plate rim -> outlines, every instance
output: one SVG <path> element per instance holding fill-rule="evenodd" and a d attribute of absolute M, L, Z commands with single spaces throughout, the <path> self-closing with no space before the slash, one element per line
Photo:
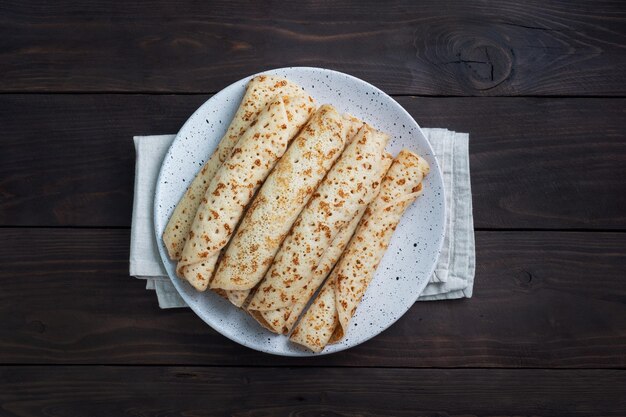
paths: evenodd
<path fill-rule="evenodd" d="M 277 72 L 288 70 L 300 70 L 331 73 L 349 78 L 358 83 L 364 84 L 393 102 L 397 109 L 414 121 L 419 133 L 425 140 L 426 146 L 432 157 L 434 164 L 430 164 L 431 172 L 436 171 L 443 186 L 443 174 L 438 160 L 429 142 L 420 125 L 402 105 L 396 101 L 393 97 L 374 85 L 353 75 L 327 68 L 304 66 L 289 66 L 264 70 L 244 77 L 228 85 L 202 103 L 187 119 L 176 134 L 163 159 L 155 185 L 155 193 L 153 201 L 153 211 L 152 215 L 154 231 L 154 236 L 159 254 L 161 263 L 170 262 L 169 258 L 163 249 L 157 225 L 157 202 L 161 193 L 161 185 L 165 162 L 169 159 L 176 143 L 187 125 L 192 122 L 206 105 L 219 96 L 226 94 L 238 84 L 259 75 L 273 75 Z M 278 352 L 250 343 L 246 339 L 238 340 L 223 332 L 219 327 L 211 324 L 204 319 L 199 307 L 194 303 L 189 303 L 185 295 L 180 291 L 178 285 L 183 285 L 178 277 L 172 277 L 168 270 L 164 267 L 168 277 L 178 294 L 192 311 L 207 325 L 229 340 L 253 350 L 277 356 L 292 357 L 311 357 L 322 356 L 341 352 L 360 345 L 381 334 L 394 324 L 408 312 L 415 303 L 428 283 L 427 279 L 419 292 L 417 292 L 406 310 L 387 324 L 355 344 L 331 351 L 325 349 L 318 353 L 309 351 L 295 352 Z M 437 235 L 437 253 L 439 257 L 443 245 L 447 222 L 447 202 L 444 194 L 441 203 L 441 217 L 442 230 Z M 439 258 L 437 257 L 428 270 L 427 276 L 431 277 L 434 272 Z M 448 191 L 442 188 L 442 194 Z"/>

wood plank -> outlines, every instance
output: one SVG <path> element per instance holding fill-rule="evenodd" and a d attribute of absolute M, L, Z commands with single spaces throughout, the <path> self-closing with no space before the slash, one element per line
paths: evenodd
<path fill-rule="evenodd" d="M 626 99 L 450 98 L 398 97 L 399 102 L 424 126 L 445 127 L 471 133 L 470 147 L 475 224 L 478 228 L 626 229 Z M 0 122 L 4 130 L 0 155 L 0 225 L 47 226 L 130 226 L 135 156 L 131 138 L 135 134 L 174 133 L 207 97 L 171 95 L 17 95 L 0 95 Z"/>
<path fill-rule="evenodd" d="M 334 2 L 315 1 L 258 5 L 247 0 L 199 2 L 168 0 L 133 2 L 57 2 L 43 6 L 36 0 L 4 1 L 0 9 L 0 52 L 2 56 L 0 92 L 35 91 L 214 92 L 250 73 L 283 66 L 320 66 L 347 72 L 371 82 L 393 94 L 444 95 L 601 95 L 622 96 L 626 95 L 626 55 L 622 52 L 626 42 L 626 14 L 621 2 L 588 0 L 582 1 L 553 0 L 548 6 L 541 0 L 526 1 L 522 4 L 515 0 L 473 2 L 446 0 L 380 2 L 375 0 Z"/>
<path fill-rule="evenodd" d="M 310 359 L 283 358 L 259 353 L 235 344 L 211 329 L 187 309 L 159 310 L 154 292 L 146 291 L 144 282 L 128 277 L 128 252 L 129 234 L 128 230 L 44 229 L 0 229 L 0 318 L 0 357 L 3 364 L 165 364 L 277 366 L 307 365 L 424 367 L 487 367 L 624 368 L 626 364 L 626 289 L 623 278 L 626 261 L 626 233 L 534 232 L 477 232 L 477 270 L 474 297 L 468 300 L 417 303 L 391 328 L 363 345 L 338 354 Z"/>
<path fill-rule="evenodd" d="M 626 100 L 581 99 L 551 100 L 530 98 L 522 99 L 474 99 L 470 98 L 442 99 L 403 98 L 400 102 L 422 126 L 439 127 L 470 133 L 470 163 L 475 226 L 479 228 L 622 229 L 626 228 Z"/>
<path fill-rule="evenodd" d="M 10 416 L 30 417 L 55 415 L 66 416 L 154 416 L 167 415 L 194 416 L 205 415 L 262 416 L 302 415 L 365 416 L 450 416 L 485 415 L 512 416 L 521 415 L 544 416 L 619 416 L 626 413 L 626 404 L 623 394 L 626 389 L 626 371 L 489 370 L 344 369 L 311 367 L 303 368 L 188 368 L 184 367 L 32 366 L 30 367 L 0 367 L 0 408 Z"/>
<path fill-rule="evenodd" d="M 161 133 L 176 133 L 183 123 L 207 98 L 200 96 L 42 95 L 2 95 L 0 99 L 0 123 L 7 129 L 1 141 L 3 150 L 0 154 L 0 224 L 8 225 L 83 226 L 130 226 L 133 196 L 135 151 L 132 139 L 134 135 Z"/>

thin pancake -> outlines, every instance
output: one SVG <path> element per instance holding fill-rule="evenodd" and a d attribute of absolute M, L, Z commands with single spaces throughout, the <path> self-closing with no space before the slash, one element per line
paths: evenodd
<path fill-rule="evenodd" d="M 220 262 L 214 277 L 210 284 L 211 288 L 227 290 L 231 301 L 238 306 L 242 305 L 250 291 L 264 276 L 287 233 L 317 187 L 344 148 L 350 123 L 341 116 L 332 106 L 324 105 L 314 114 L 276 166 L 259 191 L 239 227 Z"/>
<path fill-rule="evenodd" d="M 201 291 L 206 290 L 221 251 L 225 247 L 244 211 L 254 194 L 277 162 L 286 150 L 289 142 L 307 121 L 314 109 L 313 104 L 308 97 L 277 96 L 261 111 L 253 123 L 243 134 L 232 151 L 230 156 L 218 170 L 202 198 L 180 260 L 177 266 L 177 274 L 188 281 L 197 289 Z"/>
<path fill-rule="evenodd" d="M 304 315 L 291 335 L 290 340 L 307 347 L 315 352 L 320 352 L 329 343 L 337 342 L 343 338 L 350 322 L 387 248 L 395 229 L 407 207 L 421 194 L 423 177 L 428 173 L 429 167 L 425 160 L 406 150 L 402 150 L 385 176 L 380 193 L 368 207 L 345 251 L 340 260 L 309 309 Z"/>
<path fill-rule="evenodd" d="M 351 222 L 340 231 L 324 254 L 318 266 L 314 272 L 313 282 L 296 302 L 289 306 L 273 310 L 263 311 L 252 310 L 248 312 L 264 327 L 271 331 L 278 333 L 288 334 L 291 330 L 308 302 L 319 286 L 326 278 L 340 257 L 357 227 L 361 218 L 365 211 L 365 206 L 355 216 Z"/>
<path fill-rule="evenodd" d="M 227 158 L 240 137 L 270 100 L 277 95 L 306 96 L 301 87 L 281 77 L 261 75 L 250 79 L 241 103 L 225 134 L 222 138 L 217 148 L 208 161 L 205 163 L 179 201 L 163 233 L 163 238 L 169 257 L 173 260 L 179 260 L 201 199 L 218 169 Z"/>
<path fill-rule="evenodd" d="M 284 320 L 276 319 L 268 321 L 276 332 L 285 332 L 289 330 L 285 325 L 289 318 L 291 309 L 298 304 L 306 303 L 321 283 L 332 266 L 320 264 L 325 254 L 341 231 L 346 228 L 359 212 L 364 209 L 378 193 L 380 184 L 392 160 L 391 156 L 384 151 L 389 137 L 365 124 L 354 140 L 345 150 L 320 185 L 299 217 L 275 258 L 274 262 L 247 307 L 248 311 L 257 311 L 264 315 L 272 311 L 282 310 Z M 317 274 L 318 266 L 322 268 Z"/>

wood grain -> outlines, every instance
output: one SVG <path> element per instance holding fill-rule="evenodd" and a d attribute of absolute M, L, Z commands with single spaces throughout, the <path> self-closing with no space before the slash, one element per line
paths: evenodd
<path fill-rule="evenodd" d="M 475 225 L 479 228 L 626 229 L 626 99 L 450 98 L 398 97 L 399 102 L 424 126 L 443 127 L 471 133 L 470 148 Z M 0 122 L 4 133 L 0 155 L 0 225 L 43 226 L 130 226 L 134 175 L 133 134 L 175 133 L 186 119 L 208 97 L 204 96 L 102 95 L 18 95 L 0 95 Z"/>
<path fill-rule="evenodd" d="M 129 234 L 127 230 L 35 229 L 0 229 L 0 318 L 0 357 L 3 364 L 152 364 L 239 365 L 252 366 L 265 365 L 439 367 L 491 367 L 624 368 L 626 364 L 626 291 L 623 276 L 626 259 L 626 233 L 530 232 L 477 232 L 477 269 L 474 296 L 471 300 L 418 303 L 390 329 L 363 345 L 338 354 L 310 359 L 283 358 L 259 353 L 235 344 L 211 329 L 188 309 L 158 310 L 155 293 L 145 290 L 145 283 L 128 276 L 128 252 Z"/>
<path fill-rule="evenodd" d="M 236 0 L 75 1 L 7 0 L 0 4 L 0 266 L 0 416 L 318 416 L 554 416 L 626 416 L 626 133 L 626 6 L 613 0 L 499 0 L 346 1 L 310 0 L 295 2 Z M 245 348 L 219 335 L 188 309 L 159 310 L 154 292 L 145 290 L 145 282 L 127 276 L 134 173 L 133 134 L 175 133 L 194 110 L 212 94 L 246 75 L 272 68 L 297 65 L 325 67 L 353 74 L 391 93 L 424 126 L 469 131 L 477 250 L 477 270 L 473 299 L 417 303 L 389 330 L 360 346 L 335 355 L 305 359 L 274 357 Z"/>
<path fill-rule="evenodd" d="M 379 2 L 374 0 L 333 2 L 320 0 L 292 3 L 272 1 L 259 4 L 250 0 L 198 2 L 182 2 L 171 0 L 128 2 L 53 2 L 12 0 L 3 2 L 0 11 L 0 92 L 34 91 L 45 92 L 108 91 L 131 92 L 215 92 L 234 81 L 252 73 L 282 66 L 320 66 L 347 72 L 371 82 L 390 93 L 428 95 L 558 95 L 562 96 L 587 95 L 624 96 L 626 92 L 626 11 L 620 1 L 581 1 L 553 0 L 548 7 L 543 0 L 526 1 L 522 4 L 515 0 L 468 2 L 461 0 L 444 0 Z"/>
<path fill-rule="evenodd" d="M 33 417 L 38 416 L 200 416 L 207 415 L 254 416 L 468 416 L 516 416 L 521 415 L 544 416 L 619 416 L 626 413 L 626 403 L 622 394 L 626 388 L 626 371 L 482 370 L 418 370 L 412 369 L 262 368 L 104 367 L 31 366 L 33 367 L 0 367 L 0 407 L 7 416 Z"/>

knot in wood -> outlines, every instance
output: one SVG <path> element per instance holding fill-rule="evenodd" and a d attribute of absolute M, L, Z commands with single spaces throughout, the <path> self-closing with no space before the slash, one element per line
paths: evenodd
<path fill-rule="evenodd" d="M 485 40 L 477 39 L 471 39 L 461 45 L 457 53 L 458 61 L 456 67 L 460 76 L 470 89 L 483 91 L 495 88 L 510 77 L 513 65 L 513 57 L 511 51 L 495 44 L 482 42 Z"/>

